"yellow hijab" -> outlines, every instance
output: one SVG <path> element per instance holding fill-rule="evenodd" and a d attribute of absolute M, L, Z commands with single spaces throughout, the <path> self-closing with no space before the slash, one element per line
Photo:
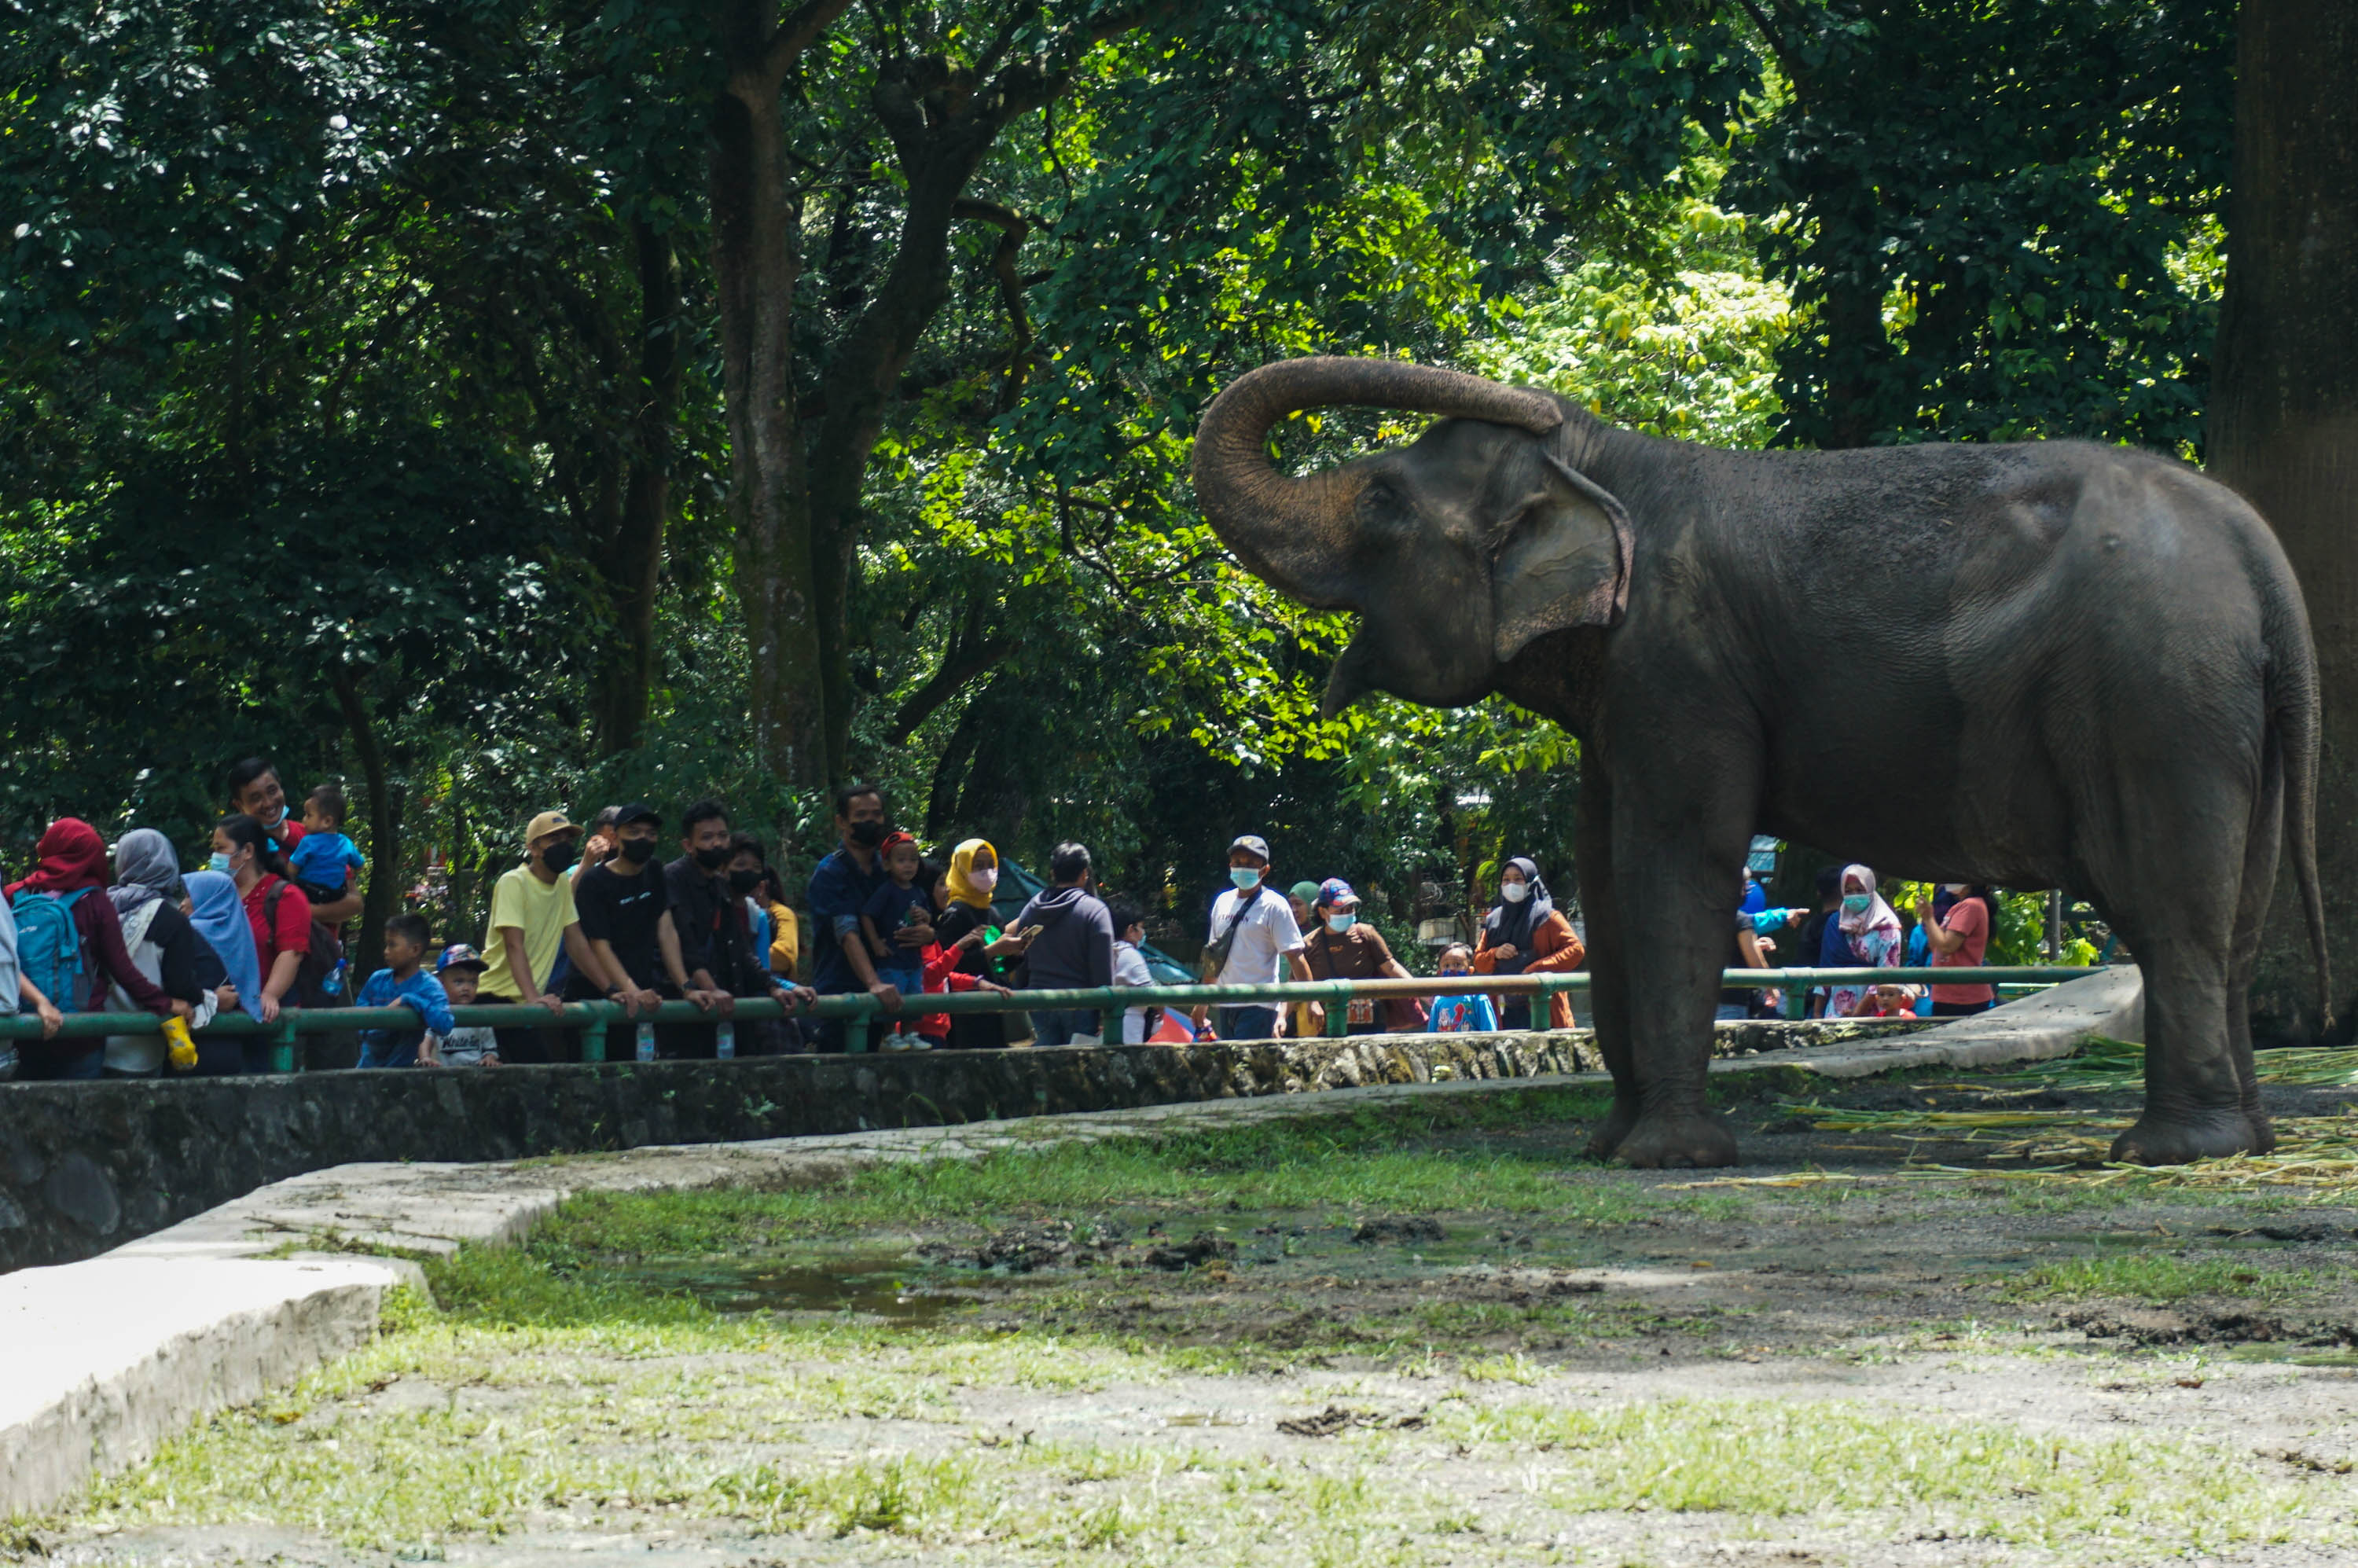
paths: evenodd
<path fill-rule="evenodd" d="M 974 885 L 970 879 L 975 857 L 979 853 L 989 852 L 996 868 L 1000 860 L 994 848 L 982 838 L 972 838 L 960 843 L 954 849 L 946 880 L 950 895 L 954 901 L 988 912 L 991 906 L 991 894 Z"/>

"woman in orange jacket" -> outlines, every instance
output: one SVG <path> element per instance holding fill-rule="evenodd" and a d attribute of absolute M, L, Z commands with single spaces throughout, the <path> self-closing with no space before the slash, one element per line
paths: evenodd
<path fill-rule="evenodd" d="M 1565 915 L 1556 910 L 1533 860 L 1516 857 L 1500 871 L 1500 899 L 1485 918 L 1472 966 L 1476 974 L 1561 973 L 1578 969 L 1585 960 L 1585 949 Z M 1501 1028 L 1519 1030 L 1531 1027 L 1528 997 L 1496 998 Z M 1574 1011 L 1568 993 L 1558 991 L 1550 998 L 1549 1027 L 1561 1030 L 1574 1027 Z"/>

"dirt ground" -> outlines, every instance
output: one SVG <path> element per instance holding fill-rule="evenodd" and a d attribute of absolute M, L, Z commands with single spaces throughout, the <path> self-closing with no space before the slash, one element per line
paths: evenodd
<path fill-rule="evenodd" d="M 2019 1078 L 1948 1078 L 1753 1091 L 1727 1107 L 1749 1162 L 1728 1173 L 1629 1173 L 1577 1158 L 1597 1104 L 1565 1095 L 1486 1115 L 1301 1128 L 1269 1144 L 1084 1154 L 841 1198 L 749 1195 L 665 1216 L 617 1209 L 574 1218 L 509 1264 L 533 1277 L 438 1276 L 445 1307 L 268 1409 L 228 1416 L 69 1515 L 18 1524 L 13 1550 L 62 1563 L 777 1563 L 963 1562 L 1922 1563 L 2357 1561 L 2358 1185 L 2331 1158 L 2358 1091 L 2277 1085 L 2267 1095 L 2295 1149 L 2322 1149 L 2314 1177 L 2136 1175 L 2089 1162 L 2135 1096 Z"/>

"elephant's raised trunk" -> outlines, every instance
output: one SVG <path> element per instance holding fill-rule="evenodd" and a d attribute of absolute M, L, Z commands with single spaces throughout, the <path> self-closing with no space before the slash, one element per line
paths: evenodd
<path fill-rule="evenodd" d="M 1387 360 L 1315 356 L 1274 363 L 1251 371 L 1223 390 L 1200 420 L 1193 459 L 1194 483 L 1206 516 L 1249 569 L 1303 601 L 1324 608 L 1357 608 L 1351 578 L 1353 510 L 1360 484 L 1341 470 L 1295 478 L 1277 472 L 1265 455 L 1266 434 L 1277 421 L 1300 409 L 1346 405 L 1401 409 L 1492 421 L 1542 434 L 1561 425 L 1564 415 L 1551 395 L 1446 370 Z"/>

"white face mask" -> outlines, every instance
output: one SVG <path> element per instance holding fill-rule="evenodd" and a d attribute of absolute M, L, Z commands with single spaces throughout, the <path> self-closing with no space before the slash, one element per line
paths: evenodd
<path fill-rule="evenodd" d="M 1531 892 L 1528 882 L 1518 881 L 1509 883 L 1503 883 L 1501 887 L 1501 897 L 1509 903 L 1519 903 L 1526 900 Z"/>
<path fill-rule="evenodd" d="M 994 889 L 998 877 L 997 868 L 971 869 L 966 877 L 970 885 L 978 891 L 988 893 Z"/>

